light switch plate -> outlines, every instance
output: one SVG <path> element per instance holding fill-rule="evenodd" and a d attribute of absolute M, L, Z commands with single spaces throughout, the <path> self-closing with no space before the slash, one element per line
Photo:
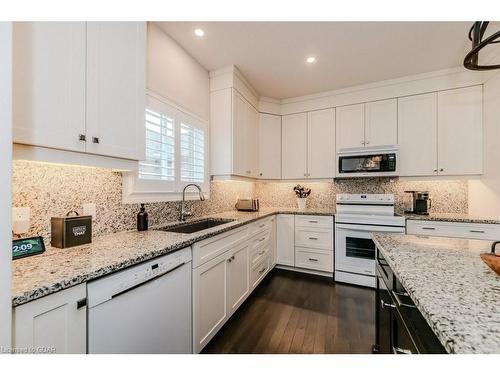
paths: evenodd
<path fill-rule="evenodd" d="M 12 229 L 15 234 L 23 234 L 28 232 L 30 227 L 30 218 L 31 212 L 30 207 L 12 207 Z"/>
<path fill-rule="evenodd" d="M 96 204 L 94 203 L 83 203 L 82 207 L 83 209 L 83 215 L 88 216 L 92 216 L 92 220 L 96 220 Z"/>

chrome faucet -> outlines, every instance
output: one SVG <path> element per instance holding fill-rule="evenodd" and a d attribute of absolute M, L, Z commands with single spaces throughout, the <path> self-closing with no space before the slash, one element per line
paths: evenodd
<path fill-rule="evenodd" d="M 185 193 L 186 189 L 190 186 L 193 186 L 197 188 L 199 192 L 199 197 L 201 202 L 205 200 L 201 187 L 199 185 L 191 183 L 185 186 L 182 193 L 182 199 L 180 207 L 180 211 L 179 220 L 181 221 L 185 221 L 187 216 L 191 216 L 192 214 L 191 212 L 187 211 L 186 212 L 184 206 L 185 204 Z"/>

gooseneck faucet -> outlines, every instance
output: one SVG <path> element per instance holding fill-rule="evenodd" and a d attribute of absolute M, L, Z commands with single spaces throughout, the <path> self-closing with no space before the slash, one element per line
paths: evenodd
<path fill-rule="evenodd" d="M 201 202 L 205 200 L 201 187 L 199 185 L 191 183 L 192 184 L 187 184 L 184 188 L 182 194 L 182 199 L 180 207 L 180 211 L 179 220 L 181 221 L 185 221 L 187 216 L 191 216 L 192 214 L 191 212 L 187 211 L 186 212 L 184 207 L 185 203 L 185 192 L 188 187 L 193 186 L 197 188 L 199 192 L 199 197 Z"/>

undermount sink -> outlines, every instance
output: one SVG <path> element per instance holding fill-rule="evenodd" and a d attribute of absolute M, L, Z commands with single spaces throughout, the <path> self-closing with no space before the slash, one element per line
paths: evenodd
<path fill-rule="evenodd" d="M 234 219 L 226 219 L 208 218 L 192 222 L 179 224 L 163 228 L 159 230 L 170 232 L 183 233 L 189 234 L 214 227 L 234 221 Z"/>

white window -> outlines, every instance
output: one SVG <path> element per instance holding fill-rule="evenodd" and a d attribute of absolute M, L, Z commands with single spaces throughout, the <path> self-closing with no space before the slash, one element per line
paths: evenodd
<path fill-rule="evenodd" d="M 195 183 L 201 186 L 205 194 L 209 196 L 208 167 L 208 127 L 206 122 L 182 110 L 165 100 L 148 94 L 145 115 L 145 160 L 139 162 L 137 171 L 124 174 L 123 195 L 123 200 L 128 203 L 179 200 L 182 189 L 189 183 Z M 198 193 L 190 190 L 188 198 L 198 198 Z"/>

